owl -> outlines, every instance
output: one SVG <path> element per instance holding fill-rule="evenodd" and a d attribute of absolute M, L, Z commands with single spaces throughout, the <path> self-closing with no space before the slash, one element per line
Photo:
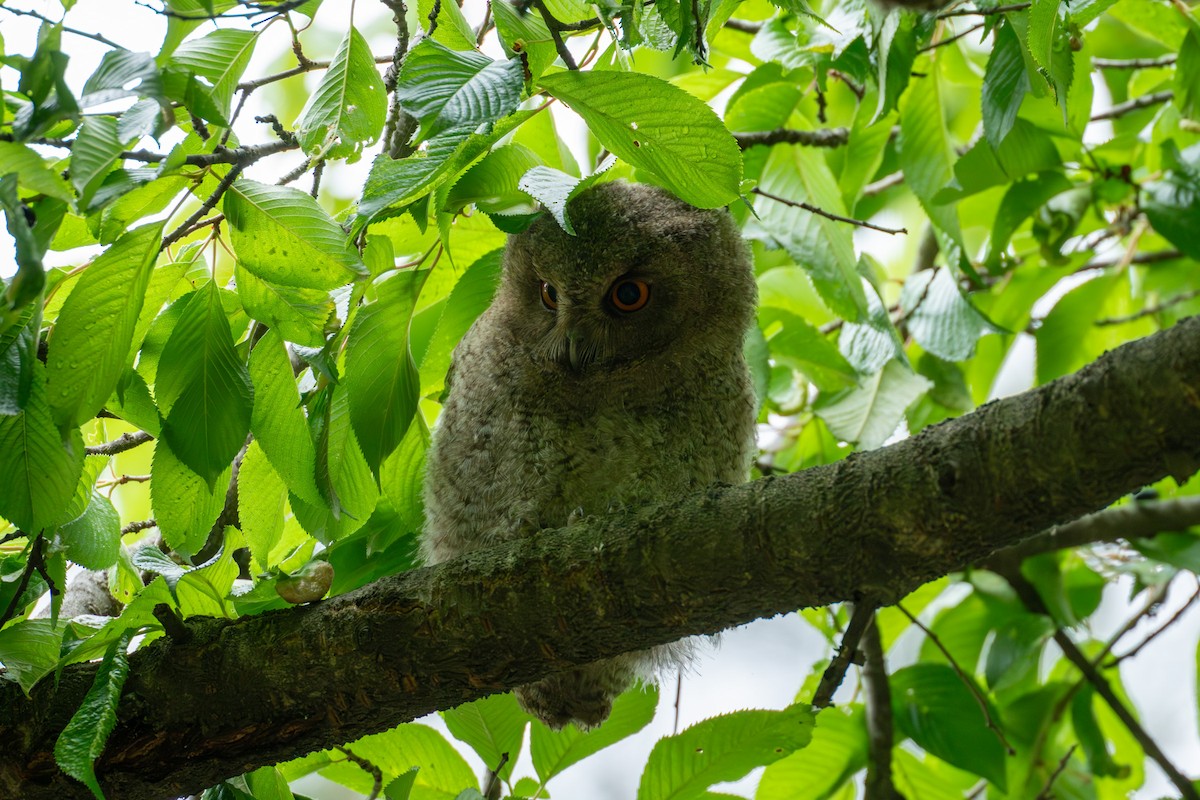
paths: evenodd
<path fill-rule="evenodd" d="M 566 526 L 580 515 L 659 503 L 718 484 L 745 481 L 752 452 L 756 405 L 742 344 L 755 312 L 756 286 L 747 250 L 727 210 L 698 210 L 657 187 L 611 181 L 584 192 L 568 206 L 575 234 L 571 236 L 546 214 L 507 242 L 498 293 L 454 351 L 445 405 L 429 453 L 425 490 L 427 522 L 421 545 L 426 563 L 439 563 L 469 551 Z M 686 659 L 689 646 L 684 642 L 577 666 L 515 690 L 522 707 L 554 729 L 573 721 L 582 729 L 600 724 L 608 715 L 614 698 L 639 678 Z"/>

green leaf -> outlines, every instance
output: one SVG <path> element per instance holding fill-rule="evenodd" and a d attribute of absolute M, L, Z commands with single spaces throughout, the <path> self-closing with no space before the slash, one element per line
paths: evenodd
<path fill-rule="evenodd" d="M 420 139 L 426 140 L 447 132 L 461 134 L 475 131 L 482 125 L 496 121 L 516 110 L 524 83 L 523 69 L 519 60 L 495 61 L 479 52 L 453 50 L 431 39 L 424 39 L 408 52 L 399 76 L 395 97 L 404 109 L 421 122 Z"/>
<path fill-rule="evenodd" d="M 509 781 L 520 753 L 525 729 L 531 717 L 522 710 L 511 692 L 495 695 L 443 712 L 442 716 L 451 734 L 471 746 L 489 769 L 494 770 L 503 762 L 504 766 L 498 773 L 501 780 Z"/>
<path fill-rule="evenodd" d="M 1006 788 L 1005 750 L 995 732 L 990 729 L 975 697 L 952 667 L 942 664 L 922 663 L 898 670 L 891 677 L 893 712 L 897 727 L 928 752 L 956 766 L 986 778 L 1002 791 Z M 992 720 L 1000 719 L 994 708 L 990 713 Z"/>
<path fill-rule="evenodd" d="M 702 209 L 727 205 L 737 199 L 742 175 L 742 158 L 735 140 L 708 104 L 666 81 L 642 73 L 569 71 L 543 77 L 538 85 L 582 116 L 591 131 L 606 148 L 631 165 L 653 172 L 665 187 L 685 201 Z"/>
<path fill-rule="evenodd" d="M 588 177 L 580 179 L 556 169 L 545 166 L 536 166 L 526 172 L 520 179 L 519 188 L 544 206 L 567 233 L 576 235 L 567 210 L 571 200 L 596 183 L 616 177 L 608 171 L 611 161 Z"/>
<path fill-rule="evenodd" d="M 1142 208 L 1155 230 L 1189 257 L 1193 259 L 1200 259 L 1200 187 L 1197 183 L 1196 175 L 1200 170 L 1186 172 L 1168 171 L 1161 180 L 1143 185 L 1144 197 Z M 1200 160 L 1200 146 L 1193 146 L 1183 153 L 1193 161 Z"/>
<path fill-rule="evenodd" d="M 163 91 L 158 69 L 153 59 L 148 53 L 117 49 L 112 49 L 103 54 L 99 64 L 85 82 L 80 100 L 81 107 L 90 107 L 132 96 L 161 96 Z"/>
<path fill-rule="evenodd" d="M 64 547 L 68 559 L 90 570 L 102 570 L 114 565 L 117 561 L 121 544 L 121 534 L 120 515 L 107 497 L 93 490 L 88 504 L 82 515 L 60 527 L 57 534 Z"/>
<path fill-rule="evenodd" d="M 238 83 L 249 62 L 258 39 L 259 31 L 220 29 L 199 38 L 185 42 L 178 48 L 170 59 L 170 63 L 184 67 L 207 79 L 211 85 L 211 98 L 223 117 L 229 118 L 232 99 Z"/>
<path fill-rule="evenodd" d="M 1174 102 L 1183 116 L 1193 120 L 1200 118 L 1200 24 L 1193 22 L 1189 28 L 1178 55 L 1175 74 L 1175 93 Z"/>
<path fill-rule="evenodd" d="M 878 122 L 897 107 L 897 102 L 908 85 L 917 53 L 917 37 L 913 31 L 915 15 L 898 13 L 887 15 L 880 30 L 878 45 L 878 86 L 881 87 L 872 123 Z"/>
<path fill-rule="evenodd" d="M 1060 0 L 1033 0 L 1029 13 L 1029 21 L 1027 37 L 1027 44 L 1031 55 L 1039 67 L 1048 72 L 1053 68 L 1055 39 L 1058 31 Z"/>
<path fill-rule="evenodd" d="M 1095 691 L 1091 685 L 1085 684 L 1071 701 L 1071 716 L 1073 729 L 1086 757 L 1091 774 L 1097 777 L 1121 777 L 1130 768 L 1117 765 L 1108 749 L 1105 735 L 1101 730 L 1095 714 L 1094 703 Z"/>
<path fill-rule="evenodd" d="M 164 349 L 156 384 L 156 399 L 164 416 L 163 437 L 175 455 L 213 488 L 218 476 L 226 470 L 244 443 L 250 428 L 253 393 L 248 371 L 237 355 L 217 284 L 209 282 L 207 288 L 198 290 L 187 304 Z"/>
<path fill-rule="evenodd" d="M 492 0 L 492 11 L 498 35 L 507 56 L 511 59 L 519 59 L 518 49 L 527 54 L 531 80 L 537 80 L 558 57 L 550 32 L 540 14 L 531 12 L 519 13 L 508 0 Z"/>
<path fill-rule="evenodd" d="M 472 204 L 481 211 L 488 213 L 501 212 L 517 207 L 529 207 L 530 196 L 517 187 L 521 177 L 531 169 L 541 164 L 540 158 L 528 148 L 518 144 L 510 144 L 496 148 L 466 172 L 450 188 L 445 205 L 447 210 L 456 211 Z"/>
<path fill-rule="evenodd" d="M 117 721 L 117 707 L 128 672 L 128 658 L 127 649 L 131 635 L 127 633 L 110 645 L 98 669 L 92 685 L 79 709 L 75 712 L 57 739 L 54 750 L 55 761 L 63 771 L 85 784 L 98 799 L 105 800 L 94 771 L 94 763 L 103 751 L 106 742 Z"/>
<path fill-rule="evenodd" d="M 49 397 L 56 421 L 62 427 L 77 426 L 94 417 L 112 393 L 129 357 L 135 329 L 151 278 L 161 239 L 162 223 L 143 226 L 128 233 L 110 247 L 83 272 L 66 300 L 50 337 L 47 364 Z"/>
<path fill-rule="evenodd" d="M 347 749 L 378 768 L 383 773 L 385 784 L 417 767 L 413 789 L 416 797 L 447 799 L 455 797 L 466 787 L 478 789 L 478 782 L 470 767 L 441 733 L 425 725 L 410 723 L 398 726 L 385 732 L 368 736 L 348 744 Z M 326 750 L 277 766 L 286 779 L 293 780 L 317 768 L 326 777 L 365 794 L 373 789 L 373 777 L 356 764 L 350 762 L 339 750 Z"/>
<path fill-rule="evenodd" d="M 72 146 L 70 165 L 70 180 L 79 195 L 79 206 L 84 209 L 90 206 L 92 197 L 123 150 L 123 144 L 118 137 L 116 119 L 108 116 L 89 116 L 83 122 Z"/>
<path fill-rule="evenodd" d="M 238 493 L 238 518 L 252 557 L 260 570 L 270 569 L 269 556 L 273 548 L 282 538 L 287 496 L 287 488 L 283 480 L 268 461 L 258 440 L 253 440 L 248 447 L 239 470 Z M 302 434 L 307 438 L 307 431 Z"/>
<path fill-rule="evenodd" d="M 334 314 L 334 303 L 328 292 L 324 290 L 285 286 L 265 281 L 238 263 L 235 268 L 238 295 L 248 315 L 263 322 L 272 330 L 277 330 L 284 339 L 312 347 L 322 347 L 325 342 L 326 325 Z"/>
<path fill-rule="evenodd" d="M 343 384 L 349 397 L 350 417 L 356 436 L 372 472 L 378 474 L 380 465 L 401 441 L 415 412 L 419 395 L 419 375 L 408 346 L 409 325 L 417 297 L 429 270 L 407 270 L 394 275 L 378 287 L 378 300 L 360 308 L 346 345 L 346 368 Z"/>
<path fill-rule="evenodd" d="M 69 186 L 43 159 L 40 155 L 26 145 L 0 140 L 0 176 L 16 172 L 19 185 L 26 189 L 69 202 L 74 199 Z"/>
<path fill-rule="evenodd" d="M 211 529 L 224 507 L 227 490 L 232 477 L 232 467 L 228 466 L 211 486 L 182 462 L 173 452 L 166 441 L 158 441 L 155 447 L 151 471 L 150 491 L 154 517 L 166 543 L 172 548 L 185 553 L 196 553 L 203 547 Z"/>
<path fill-rule="evenodd" d="M 239 178 L 225 195 L 223 209 L 230 226 L 231 241 L 240 265 L 262 279 L 285 286 L 327 290 L 343 285 L 368 274 L 357 252 L 349 245 L 345 233 L 308 194 L 293 188 L 267 185 Z"/>
<path fill-rule="evenodd" d="M 749 710 L 730 713 L 703 721 L 674 736 L 663 738 L 653 748 L 640 782 L 638 800 L 663 800 L 702 797 L 706 789 L 716 783 L 742 779 L 751 769 L 773 763 L 807 745 L 812 737 L 815 716 L 807 705 L 793 705 L 781 711 Z"/>
<path fill-rule="evenodd" d="M 938 205 L 934 199 L 935 195 L 952 180 L 954 159 L 943 117 L 940 69 L 936 63 L 926 77 L 914 83 L 900 100 L 900 160 L 906 183 L 918 198 L 933 224 L 947 262 L 953 269 L 962 269 L 964 264 L 961 228 L 955 205 Z"/>
<path fill-rule="evenodd" d="M 935 271 L 925 270 L 914 274 L 906 280 L 900 299 L 901 310 L 908 331 L 924 349 L 948 361 L 960 361 L 970 358 L 981 335 L 990 331 L 990 324 L 964 297 L 950 271 L 943 268 Z"/>
<path fill-rule="evenodd" d="M 413 533 L 422 530 L 424 523 L 423 484 L 425 471 L 426 455 L 430 441 L 430 434 L 420 415 L 416 415 L 399 445 L 384 461 L 380 469 L 380 487 L 401 523 L 402 527 Z"/>
<path fill-rule="evenodd" d="M 583 732 L 573 726 L 555 732 L 538 722 L 532 725 L 530 735 L 531 756 L 536 773 L 543 784 L 573 764 L 642 730 L 653 718 L 659 697 L 658 688 L 651 686 L 635 687 L 620 695 L 614 702 L 612 711 L 608 719 L 596 728 Z"/>
<path fill-rule="evenodd" d="M 842 355 L 834 344 L 800 316 L 784 310 L 765 307 L 759 311 L 759 325 L 766 332 L 777 326 L 779 330 L 767 339 L 771 355 L 777 363 L 785 364 L 801 371 L 823 390 L 834 390 L 849 387 L 856 382 L 857 374 L 854 368 Z"/>
<path fill-rule="evenodd" d="M 0 487 L 0 516 L 26 532 L 35 534 L 65 520 L 60 518 L 64 508 L 72 497 L 83 465 L 84 451 L 81 437 L 76 429 L 65 441 L 55 425 L 47 398 L 45 369 L 39 361 L 32 359 L 30 364 L 32 381 L 30 394 L 23 410 L 13 415 L 0 415 Z"/>
<path fill-rule="evenodd" d="M 1019 39 L 1011 26 L 1005 22 L 997 26 L 994 35 L 994 46 L 988 62 L 982 85 L 982 116 L 986 141 L 994 148 L 998 148 L 1012 128 L 1025 95 L 1029 90 L 1029 81 Z"/>
<path fill-rule="evenodd" d="M 101 244 L 109 244 L 115 241 L 126 232 L 129 225 L 146 218 L 152 217 L 165 209 L 183 189 L 190 185 L 189 179 L 181 175 L 173 175 L 157 179 L 131 189 L 111 203 L 107 204 L 100 213 L 99 226 L 96 232 L 97 238 Z"/>
<path fill-rule="evenodd" d="M 1071 188 L 1071 183 L 1060 171 L 1043 172 L 1031 179 L 1014 181 L 1005 193 L 994 219 L 985 262 L 992 271 L 1000 272 L 1001 258 L 1018 227 L 1049 200 Z"/>
<path fill-rule="evenodd" d="M 831 432 L 843 440 L 857 443 L 860 449 L 867 450 L 879 447 L 894 433 L 908 407 L 933 385 L 927 379 L 913 373 L 911 368 L 893 358 L 878 372 L 864 378 L 860 387 L 822 398 L 815 407 L 816 413 L 826 422 Z"/>
<path fill-rule="evenodd" d="M 26 696 L 39 680 L 54 670 L 58 660 L 63 630 L 55 626 L 50 619 L 26 619 L 9 625 L 0 631 L 0 662 L 6 667 L 0 678 L 17 683 Z"/>
<path fill-rule="evenodd" d="M 203 616 L 232 618 L 236 616 L 229 594 L 240 568 L 232 556 L 237 549 L 244 546 L 243 537 L 236 527 L 227 527 L 224 531 L 221 548 L 213 558 L 194 569 L 187 570 L 178 580 L 174 588 L 175 595 L 178 599 L 180 612 L 186 617 Z"/>
<path fill-rule="evenodd" d="M 311 154 L 322 153 L 325 157 L 357 160 L 364 146 L 372 144 L 379 138 L 384 122 L 387 100 L 383 83 L 368 45 L 361 35 L 351 26 L 330 63 L 318 88 L 310 97 L 298 120 L 296 133 L 305 152 Z"/>
<path fill-rule="evenodd" d="M 489 306 L 499 284 L 503 250 L 493 250 L 468 266 L 449 294 L 444 304 L 427 308 L 415 315 L 413 321 L 412 351 L 420 371 L 420 384 L 425 396 L 441 392 L 454 348 L 479 315 Z M 415 334 L 418 327 L 427 329 L 431 332 L 425 340 L 418 340 Z"/>
<path fill-rule="evenodd" d="M 433 39 L 457 50 L 473 50 L 476 46 L 475 34 L 457 3 L 452 4 L 439 2 L 441 0 L 418 0 L 418 13 L 427 32 L 432 28 L 430 35 Z"/>
<path fill-rule="evenodd" d="M 323 501 L 315 483 L 316 454 L 285 345 L 277 331 L 269 330 L 254 346 L 249 359 L 249 373 L 255 388 L 255 398 L 251 420 L 251 430 L 266 456 L 291 491 L 310 504 L 321 505 Z"/>
<path fill-rule="evenodd" d="M 319 396 L 310 412 L 310 422 L 317 445 L 317 480 L 325 500 L 318 506 L 311 506 L 297 496 L 292 499 L 293 511 L 304 529 L 320 541 L 328 543 L 344 538 L 360 528 L 371 516 L 379 500 L 380 493 L 375 477 L 354 434 L 346 389 L 341 386 L 328 386 Z"/>
<path fill-rule="evenodd" d="M 802 749 L 768 765 L 762 776 L 755 796 L 756 800 L 824 800 L 832 796 L 834 791 L 848 783 L 854 774 L 867 765 L 867 732 L 862 708 L 856 705 L 849 707 L 836 707 L 826 709 L 817 714 L 811 742 Z"/>
<path fill-rule="evenodd" d="M 858 271 L 850 226 L 800 208 L 762 196 L 755 203 L 759 223 L 809 274 L 821 298 L 832 311 L 851 322 L 867 314 L 869 308 Z M 774 147 L 764 166 L 761 184 L 762 191 L 793 202 L 805 202 L 833 213 L 845 213 L 840 191 L 822 156 L 812 148 L 792 147 Z"/>
<path fill-rule="evenodd" d="M 1041 649 L 1053 632 L 1053 623 L 1044 615 L 1022 613 L 1007 619 L 996 628 L 987 652 L 985 664 L 985 675 L 989 688 L 996 691 L 1019 684 L 1026 676 L 1035 675 Z"/>
<path fill-rule="evenodd" d="M 417 154 L 397 161 L 386 154 L 379 155 L 374 161 L 359 204 L 356 231 L 369 220 L 383 215 L 385 210 L 403 208 L 425 196 L 444 181 L 485 153 L 494 144 L 536 113 L 530 110 L 517 112 L 497 122 L 487 133 L 464 135 L 450 131 L 429 142 L 424 156 Z"/>

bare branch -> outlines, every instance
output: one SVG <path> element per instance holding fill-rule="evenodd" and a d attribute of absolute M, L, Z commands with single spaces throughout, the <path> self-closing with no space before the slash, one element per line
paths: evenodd
<path fill-rule="evenodd" d="M 1165 90 L 1141 96 L 1113 106 L 1108 110 L 1095 114 L 1089 119 L 1093 122 L 1114 119 L 1129 113 L 1155 105 L 1167 102 L 1173 99 L 1175 93 L 1171 90 Z"/>
<path fill-rule="evenodd" d="M 61 31 L 96 41 L 114 49 L 122 50 L 127 49 L 98 33 L 90 32 L 64 25 L 61 25 Z M 16 15 L 32 17 L 51 25 L 60 25 L 60 23 L 56 22 L 48 17 L 34 11 L 14 8 L 0 3 L 0 10 Z"/>
<path fill-rule="evenodd" d="M 833 148 L 845 145 L 849 139 L 849 130 L 843 127 L 817 130 L 801 130 L 781 128 L 769 131 L 757 132 L 735 133 L 734 135 L 739 147 L 744 150 L 756 145 L 795 144 L 816 147 Z"/>
<path fill-rule="evenodd" d="M 125 433 L 113 441 L 85 448 L 85 452 L 89 455 L 95 455 L 110 456 L 130 450 L 150 441 L 154 438 L 151 434 L 141 430 L 129 433 Z"/>
<path fill-rule="evenodd" d="M 428 713 L 543 678 L 552 672 L 795 609 L 849 600 L 870 591 L 888 601 L 1039 531 L 1106 506 L 1128 492 L 1169 475 L 1181 481 L 1200 466 L 1200 419 L 1194 387 L 1200 384 L 1200 318 L 1191 318 L 1155 335 L 1115 348 L 1073 375 L 988 405 L 893 445 L 805 472 L 712 489 L 655 507 L 589 518 L 569 528 L 503 544 L 430 568 L 413 570 L 310 606 L 234 619 L 189 619 L 193 639 L 184 645 L 164 637 L 132 654 L 121 718 L 96 766 L 107 794 L 127 800 L 180 796 L 265 764 L 337 745 Z M 75 664 L 25 695 L 14 683 L 0 683 L 0 795 L 33 800 L 90 798 L 89 790 L 57 770 L 52 751 L 59 732 L 93 684 L 97 664 Z"/>
<path fill-rule="evenodd" d="M 821 709 L 832 705 L 833 696 L 842 683 L 849 666 L 853 661 L 863 634 L 873 618 L 876 607 L 876 603 L 860 602 L 853 605 L 848 625 L 842 635 L 842 639 L 837 652 L 824 672 L 811 702 L 814 709 Z"/>
<path fill-rule="evenodd" d="M 1100 58 L 1092 58 L 1092 68 L 1103 69 L 1146 69 L 1167 67 L 1176 64 L 1177 56 L 1173 54 L 1157 58 L 1112 59 Z"/>
<path fill-rule="evenodd" d="M 963 16 L 988 16 L 1024 10 L 1030 7 L 1032 3 L 1026 2 L 1018 3 L 987 8 L 956 9 L 939 13 L 937 16 L 940 19 Z"/>
<path fill-rule="evenodd" d="M 894 229 L 880 226 L 870 222 L 847 217 L 829 212 L 802 201 L 796 201 L 777 196 L 756 187 L 750 191 L 753 193 L 790 206 L 800 208 L 838 222 L 842 222 L 871 229 L 890 234 L 908 234 L 907 229 L 903 228 Z"/>
<path fill-rule="evenodd" d="M 556 19 L 549 11 L 541 0 L 533 0 L 533 5 L 537 10 L 548 27 L 557 52 L 566 67 L 571 70 L 577 70 L 578 66 L 566 45 L 561 35 L 561 31 L 565 29 L 565 24 Z"/>

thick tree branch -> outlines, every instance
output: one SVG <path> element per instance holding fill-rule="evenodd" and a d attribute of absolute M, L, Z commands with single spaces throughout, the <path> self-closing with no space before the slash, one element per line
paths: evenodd
<path fill-rule="evenodd" d="M 133 655 L 118 722 L 96 770 L 109 796 L 132 800 L 183 795 L 252 768 L 346 741 L 579 664 L 788 611 L 864 597 L 894 600 L 936 577 L 982 561 L 996 550 L 1104 507 L 1126 493 L 1170 474 L 1182 481 L 1200 465 L 1200 320 L 1192 317 L 1164 332 L 1114 349 L 1078 373 L 931 428 L 908 440 L 805 472 L 706 491 L 665 506 L 581 521 L 573 526 L 379 581 L 322 603 L 235 620 L 191 620 L 189 643 L 160 639 Z M 52 753 L 55 739 L 91 684 L 96 665 L 77 665 L 38 685 L 27 700 L 15 685 L 0 687 L 0 795 L 31 799 L 89 797 L 87 790 L 58 771 Z"/>

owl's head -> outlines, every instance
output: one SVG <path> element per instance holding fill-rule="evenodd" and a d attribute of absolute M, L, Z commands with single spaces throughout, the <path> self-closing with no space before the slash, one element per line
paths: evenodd
<path fill-rule="evenodd" d="M 754 312 L 756 289 L 748 252 L 728 211 L 696 209 L 661 189 L 648 185 L 611 182 L 595 186 L 571 202 L 569 213 L 576 235 L 566 234 L 548 214 L 537 220 L 528 230 L 510 238 L 494 309 L 512 335 L 544 364 L 578 374 L 640 364 L 680 363 L 700 353 L 738 353 Z"/>

